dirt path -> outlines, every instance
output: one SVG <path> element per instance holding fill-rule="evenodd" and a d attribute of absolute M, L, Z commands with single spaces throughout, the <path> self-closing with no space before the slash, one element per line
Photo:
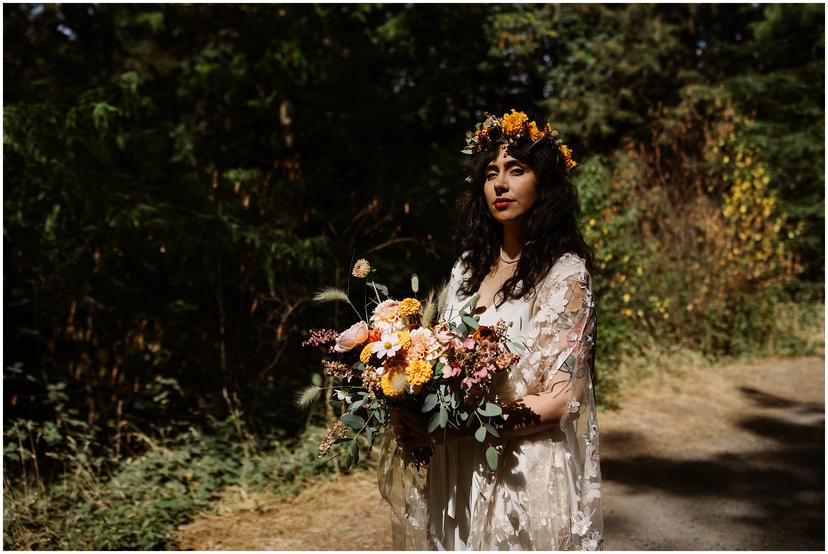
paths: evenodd
<path fill-rule="evenodd" d="M 824 550 L 824 357 L 802 358 L 772 358 L 702 370 L 684 370 L 683 375 L 651 379 L 647 387 L 629 391 L 622 399 L 622 410 L 600 412 L 606 550 L 739 550 Z M 182 549 L 211 550 L 391 550 L 389 512 L 379 497 L 373 472 L 361 472 L 312 486 L 289 501 L 259 494 L 218 515 L 202 515 L 179 531 Z"/>

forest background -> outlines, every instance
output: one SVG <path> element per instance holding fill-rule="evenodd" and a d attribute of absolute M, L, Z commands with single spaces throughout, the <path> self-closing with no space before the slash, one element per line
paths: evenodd
<path fill-rule="evenodd" d="M 813 330 L 822 326 L 824 306 L 824 8 L 823 4 L 359 5 L 4 4 L 3 200 L 4 260 L 4 548 L 135 549 L 176 547 L 170 530 L 229 488 L 266 488 L 288 494 L 348 463 L 319 460 L 316 448 L 330 416 L 320 401 L 307 411 L 297 410 L 294 395 L 310 382 L 322 383 L 322 349 L 300 347 L 308 329 L 349 325 L 348 313 L 310 301 L 320 287 L 345 284 L 354 258 L 368 258 L 393 295 L 407 295 L 412 272 L 419 276 L 421 295 L 440 286 L 454 261 L 453 204 L 461 187 L 464 137 L 487 110 L 499 115 L 515 107 L 556 126 L 580 163 L 573 177 L 582 201 L 581 229 L 595 250 L 599 329 L 596 369 L 602 406 L 613 407 L 613 390 L 649 371 L 675 371 L 690 360 L 817 352 Z"/>

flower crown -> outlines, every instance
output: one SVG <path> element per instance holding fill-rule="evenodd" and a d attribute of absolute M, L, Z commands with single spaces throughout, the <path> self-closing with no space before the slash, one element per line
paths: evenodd
<path fill-rule="evenodd" d="M 485 120 L 481 123 L 477 123 L 475 132 L 468 131 L 466 135 L 467 147 L 461 152 L 470 155 L 483 149 L 493 142 L 497 142 L 509 145 L 514 145 L 522 138 L 528 137 L 534 142 L 532 146 L 547 138 L 560 150 L 567 172 L 578 165 L 572 158 L 572 151 L 567 145 L 562 143 L 558 131 L 554 129 L 550 123 L 546 123 L 543 129 L 540 129 L 535 121 L 528 121 L 528 117 L 525 113 L 512 109 L 510 113 L 505 114 L 500 118 L 485 112 Z"/>

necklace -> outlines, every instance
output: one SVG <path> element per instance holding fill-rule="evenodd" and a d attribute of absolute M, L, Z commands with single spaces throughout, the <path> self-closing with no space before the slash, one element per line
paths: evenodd
<path fill-rule="evenodd" d="M 520 260 L 521 254 L 520 254 L 515 258 L 511 260 L 509 260 L 504 257 L 504 253 L 501 246 L 500 253 L 500 258 L 504 263 L 508 264 L 512 264 L 516 263 Z"/>

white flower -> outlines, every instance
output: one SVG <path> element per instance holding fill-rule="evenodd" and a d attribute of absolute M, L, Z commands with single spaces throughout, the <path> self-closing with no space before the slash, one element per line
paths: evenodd
<path fill-rule="evenodd" d="M 366 278 L 369 274 L 371 270 L 371 267 L 369 263 L 366 259 L 358 259 L 353 268 L 352 275 L 358 278 Z"/>
<path fill-rule="evenodd" d="M 381 335 L 381 339 L 371 344 L 371 352 L 377 355 L 378 358 L 389 357 L 394 356 L 401 347 L 399 336 L 396 332 L 385 332 Z"/>
<path fill-rule="evenodd" d="M 579 410 L 580 402 L 574 399 L 570 399 L 567 404 L 568 412 L 573 413 L 577 413 Z"/>
<path fill-rule="evenodd" d="M 338 389 L 335 389 L 336 396 L 338 400 L 343 400 L 347 403 L 351 402 L 350 396 L 348 395 L 344 392 Z"/>

